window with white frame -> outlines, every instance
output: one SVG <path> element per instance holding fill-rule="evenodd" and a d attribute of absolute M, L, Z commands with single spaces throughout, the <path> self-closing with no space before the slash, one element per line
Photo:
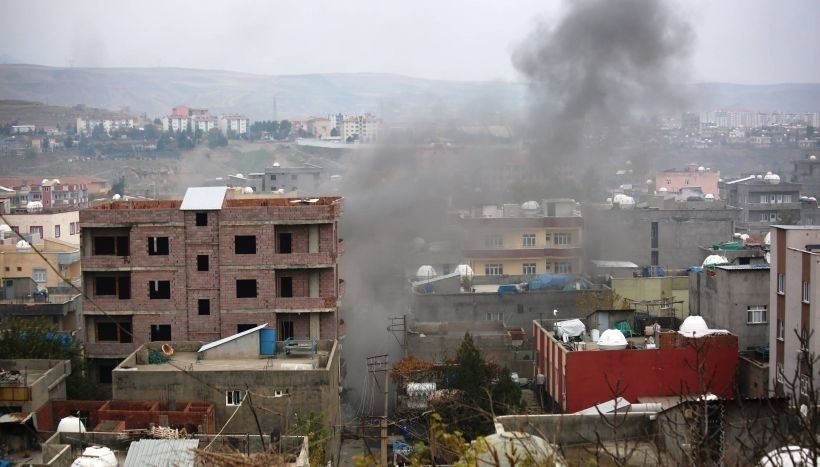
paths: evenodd
<path fill-rule="evenodd" d="M 571 264 L 568 262 L 556 262 L 555 265 L 555 273 L 560 274 L 567 274 L 571 272 Z"/>
<path fill-rule="evenodd" d="M 556 245 L 567 245 L 571 244 L 571 234 L 569 233 L 556 233 L 554 236 L 554 240 Z"/>
<path fill-rule="evenodd" d="M 767 305 L 751 305 L 747 307 L 747 324 L 763 324 L 767 323 Z"/>
<path fill-rule="evenodd" d="M 32 279 L 36 282 L 40 283 L 47 282 L 47 270 L 45 269 L 39 268 L 35 268 L 32 272 Z"/>
<path fill-rule="evenodd" d="M 769 213 L 763 212 L 765 213 L 760 213 L 760 222 L 768 222 L 769 220 Z"/>
<path fill-rule="evenodd" d="M 784 194 L 783 197 L 783 203 L 791 203 L 792 201 L 792 195 L 790 194 Z"/>
<path fill-rule="evenodd" d="M 777 213 L 775 212 L 771 212 L 769 215 L 769 221 L 772 222 L 777 222 Z"/>
<path fill-rule="evenodd" d="M 503 265 L 498 263 L 489 263 L 485 265 L 485 275 L 503 275 Z"/>
<path fill-rule="evenodd" d="M 535 247 L 536 245 L 536 235 L 534 234 L 526 234 L 522 235 L 522 246 L 525 247 Z"/>
<path fill-rule="evenodd" d="M 778 319 L 777 322 L 777 339 L 782 340 L 786 339 L 785 338 L 785 324 L 784 320 Z"/>
<path fill-rule="evenodd" d="M 494 234 L 490 234 L 485 237 L 485 248 L 503 248 L 503 239 L 502 235 Z"/>
<path fill-rule="evenodd" d="M 784 383 L 783 367 L 781 363 L 777 363 L 776 366 L 776 379 L 777 383 Z"/>
<path fill-rule="evenodd" d="M 768 195 L 765 194 L 761 194 L 760 197 L 760 203 L 763 204 L 768 204 Z"/>
<path fill-rule="evenodd" d="M 531 275 L 536 274 L 536 264 L 534 263 L 523 263 L 523 268 L 522 274 L 527 275 Z"/>
<path fill-rule="evenodd" d="M 240 390 L 232 390 L 230 391 L 226 391 L 226 405 L 231 406 L 235 406 L 240 405 L 244 396 L 244 392 Z"/>
<path fill-rule="evenodd" d="M 806 303 L 810 303 L 810 290 L 811 292 L 810 282 L 806 281 L 802 281 L 802 301 Z"/>
<path fill-rule="evenodd" d="M 784 285 L 785 281 L 784 274 L 782 273 L 778 273 L 777 276 L 777 293 L 782 294 L 784 294 Z"/>

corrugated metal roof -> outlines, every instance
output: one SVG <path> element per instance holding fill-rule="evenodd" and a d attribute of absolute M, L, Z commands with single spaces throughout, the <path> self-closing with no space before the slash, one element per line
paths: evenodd
<path fill-rule="evenodd" d="M 171 440 L 159 439 L 143 439 L 131 443 L 123 467 L 182 467 L 195 465 L 195 455 L 192 450 L 198 448 L 200 440 L 192 439 L 175 439 Z"/>
<path fill-rule="evenodd" d="M 180 209 L 184 211 L 189 210 L 221 210 L 225 198 L 227 187 L 222 185 L 221 187 L 189 187 L 186 191 Z"/>
<path fill-rule="evenodd" d="M 267 322 L 256 327 L 224 338 L 204 345 L 197 352 L 202 352 L 218 346 L 233 340 L 252 333 L 257 331 L 269 325 Z"/>

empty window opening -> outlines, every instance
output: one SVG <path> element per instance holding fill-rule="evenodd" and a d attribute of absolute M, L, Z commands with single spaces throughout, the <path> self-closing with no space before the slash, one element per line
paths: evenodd
<path fill-rule="evenodd" d="M 235 236 L 235 254 L 256 254 L 256 236 L 250 235 L 243 235 L 241 236 Z"/>
<path fill-rule="evenodd" d="M 148 251 L 149 255 L 169 255 L 169 242 L 168 237 L 148 237 Z"/>
<path fill-rule="evenodd" d="M 170 281 L 166 280 L 153 280 L 149 282 L 149 299 L 171 299 L 171 288 Z"/>
<path fill-rule="evenodd" d="M 98 236 L 93 238 L 93 255 L 104 255 L 127 256 L 129 255 L 129 236 Z"/>
<path fill-rule="evenodd" d="M 198 315 L 210 315 L 210 299 L 198 299 Z"/>
<path fill-rule="evenodd" d="M 209 269 L 209 256 L 207 255 L 197 255 L 197 270 L 200 271 L 208 271 Z"/>
<path fill-rule="evenodd" d="M 257 281 L 254 279 L 236 279 L 236 298 L 253 298 L 257 297 Z"/>
<path fill-rule="evenodd" d="M 151 341 L 172 341 L 171 332 L 171 325 L 167 324 L 162 324 L 158 325 L 154 324 L 150 328 L 151 336 L 150 334 Z"/>
<path fill-rule="evenodd" d="M 120 299 L 130 299 L 130 277 L 126 276 L 103 276 L 101 277 L 96 277 L 94 283 L 95 295 L 100 296 L 116 296 Z"/>
<path fill-rule="evenodd" d="M 102 384 L 111 384 L 113 381 L 113 371 L 116 365 L 98 365 L 98 382 Z"/>
<path fill-rule="evenodd" d="M 237 333 L 240 333 L 254 328 L 258 326 L 255 324 L 243 323 L 245 324 L 238 324 L 237 327 Z"/>
<path fill-rule="evenodd" d="M 279 243 L 278 246 L 278 253 L 286 254 L 292 252 L 292 237 L 291 233 L 280 233 L 278 236 Z"/>
<path fill-rule="evenodd" d="M 294 325 L 293 321 L 280 321 L 280 332 L 281 340 L 286 340 L 294 337 Z"/>
<path fill-rule="evenodd" d="M 195 216 L 195 220 L 196 226 L 207 226 L 208 224 L 208 217 L 207 213 L 203 212 L 198 212 Z"/>
<path fill-rule="evenodd" d="M 130 322 L 117 322 L 107 321 L 96 323 L 97 337 L 97 342 L 107 342 L 132 343 L 132 326 Z"/>
<path fill-rule="evenodd" d="M 293 284 L 292 277 L 279 277 L 279 297 L 293 297 Z"/>

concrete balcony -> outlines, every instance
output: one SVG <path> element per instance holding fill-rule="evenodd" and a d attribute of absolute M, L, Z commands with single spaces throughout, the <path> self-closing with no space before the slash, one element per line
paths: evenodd
<path fill-rule="evenodd" d="M 300 253 L 278 254 L 271 255 L 271 261 L 276 269 L 320 268 L 334 267 L 336 263 L 336 253 L 330 252 L 320 252 L 318 253 Z"/>
<path fill-rule="evenodd" d="M 97 270 L 101 271 L 124 270 L 130 270 L 132 267 L 131 256 L 101 255 L 94 255 L 90 256 L 82 256 L 82 267 L 84 271 L 93 271 Z"/>
<path fill-rule="evenodd" d="M 30 296 L 18 298 L 0 300 L 0 316 L 65 316 L 69 313 L 77 310 L 79 305 L 81 295 L 75 294 L 73 295 L 51 295 L 47 297 L 38 297 Z"/>
<path fill-rule="evenodd" d="M 321 297 L 317 298 L 303 297 L 291 297 L 287 298 L 281 297 L 276 297 L 276 310 L 295 310 L 318 311 L 332 311 L 337 305 L 337 301 L 336 297 Z"/>

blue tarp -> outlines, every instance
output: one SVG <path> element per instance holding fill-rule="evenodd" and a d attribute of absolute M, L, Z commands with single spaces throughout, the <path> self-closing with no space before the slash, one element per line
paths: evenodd
<path fill-rule="evenodd" d="M 543 273 L 533 277 L 529 283 L 529 290 L 554 289 L 562 289 L 575 280 L 574 276 L 566 274 L 555 274 Z"/>
<path fill-rule="evenodd" d="M 502 285 L 499 285 L 498 290 L 497 290 L 499 294 L 510 293 L 518 293 L 519 289 L 517 285 L 515 284 L 506 284 Z"/>

